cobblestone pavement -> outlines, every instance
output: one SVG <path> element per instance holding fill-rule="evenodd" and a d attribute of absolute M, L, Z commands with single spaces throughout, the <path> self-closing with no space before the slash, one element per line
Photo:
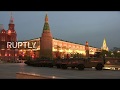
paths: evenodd
<path fill-rule="evenodd" d="M 4 64 L 0 64 L 0 79 L 16 79 L 16 73 L 19 72 L 23 72 L 42 75 L 49 76 L 53 77 L 51 76 L 57 77 L 57 79 L 120 79 L 120 70 L 106 70 L 98 71 L 94 69 L 90 69 L 86 68 L 86 69 L 82 71 L 75 69 L 77 70 L 68 69 L 66 70 L 58 69 L 54 67 L 55 68 L 43 67 L 35 67 L 29 66 L 23 63 L 2 63 Z"/>

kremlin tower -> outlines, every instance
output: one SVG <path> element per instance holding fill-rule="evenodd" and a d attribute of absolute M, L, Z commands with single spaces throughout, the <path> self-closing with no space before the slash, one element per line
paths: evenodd
<path fill-rule="evenodd" d="M 52 42 L 53 38 L 51 33 L 50 28 L 48 21 L 48 17 L 46 13 L 45 20 L 45 21 L 43 29 L 42 36 L 40 38 L 40 57 L 43 58 L 50 58 L 51 60 L 52 56 Z"/>
<path fill-rule="evenodd" d="M 85 45 L 86 57 L 89 57 L 89 45 L 87 41 L 86 41 Z"/>
<path fill-rule="evenodd" d="M 101 46 L 101 50 L 104 50 L 109 51 L 109 49 L 106 42 L 106 39 L 104 37 L 102 48 Z"/>

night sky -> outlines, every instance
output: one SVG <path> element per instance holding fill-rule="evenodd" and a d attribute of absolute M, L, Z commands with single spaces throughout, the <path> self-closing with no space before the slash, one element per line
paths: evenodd
<path fill-rule="evenodd" d="M 106 38 L 107 44 L 110 50 L 111 49 L 114 47 L 120 47 L 120 24 L 120 12 L 118 11 L 47 11 L 47 12 L 49 20 L 50 29 L 54 38 L 62 39 L 66 41 L 74 42 L 76 43 L 85 44 L 86 41 L 88 41 L 90 46 L 101 48 L 102 44 L 104 38 Z M 44 20 L 46 12 L 46 11 L 12 11 L 12 14 L 14 18 L 15 28 L 17 35 L 18 40 L 27 40 L 35 38 L 41 37 L 42 32 L 44 24 Z M 10 21 L 11 12 L 9 11 L 0 11 L 0 24 L 2 24 L 4 25 L 4 29 L 8 30 L 9 19 Z"/>

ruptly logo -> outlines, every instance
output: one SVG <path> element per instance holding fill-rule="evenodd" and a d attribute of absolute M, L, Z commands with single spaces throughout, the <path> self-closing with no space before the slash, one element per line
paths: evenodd
<path fill-rule="evenodd" d="M 32 49 L 36 48 L 36 42 L 7 42 L 7 48 L 14 48 L 15 50 L 15 48 L 19 49 L 20 48 L 25 48 Z"/>

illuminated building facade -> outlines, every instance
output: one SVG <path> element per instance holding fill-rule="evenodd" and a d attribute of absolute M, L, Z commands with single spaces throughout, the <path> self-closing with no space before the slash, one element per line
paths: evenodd
<path fill-rule="evenodd" d="M 55 38 L 52 37 L 52 32 L 51 34 L 50 27 L 48 22 L 48 18 L 47 13 L 45 17 L 45 22 L 43 27 L 43 31 L 41 37 L 29 40 L 26 40 L 26 42 L 36 42 L 36 48 L 34 49 L 21 49 L 19 50 L 19 54 L 22 56 L 39 57 L 44 57 L 55 58 L 59 57 L 62 58 L 66 58 L 67 56 L 72 57 L 76 56 L 76 55 L 80 56 L 80 55 L 84 56 L 88 56 L 88 54 L 94 54 L 95 52 L 100 50 L 99 48 L 93 47 L 88 45 L 88 42 L 85 43 L 85 45 L 71 42 Z"/>
<path fill-rule="evenodd" d="M 12 61 L 13 59 L 13 61 L 18 59 L 18 54 L 19 54 L 17 49 L 9 48 L 7 48 L 7 42 L 16 42 L 17 40 L 17 34 L 14 28 L 15 26 L 14 21 L 12 15 L 11 13 L 11 16 L 10 21 L 8 25 L 8 30 L 5 30 L 2 23 L 0 26 L 0 60 L 8 61 Z"/>
<path fill-rule="evenodd" d="M 95 47 L 89 46 L 89 50 L 86 51 L 85 46 L 86 45 L 71 42 L 62 40 L 55 38 L 53 38 L 52 41 L 52 54 L 53 58 L 61 57 L 62 58 L 66 58 L 68 54 L 70 57 L 74 57 L 73 56 L 78 54 L 81 55 L 86 56 L 86 54 L 89 55 L 86 53 L 93 54 L 97 51 L 100 51 L 100 49 Z M 41 37 L 39 38 L 32 39 L 30 40 L 26 40 L 26 42 L 37 42 L 36 45 L 37 48 L 33 49 L 21 49 L 19 50 L 19 54 L 22 56 L 39 57 L 40 55 L 40 41 Z"/>

